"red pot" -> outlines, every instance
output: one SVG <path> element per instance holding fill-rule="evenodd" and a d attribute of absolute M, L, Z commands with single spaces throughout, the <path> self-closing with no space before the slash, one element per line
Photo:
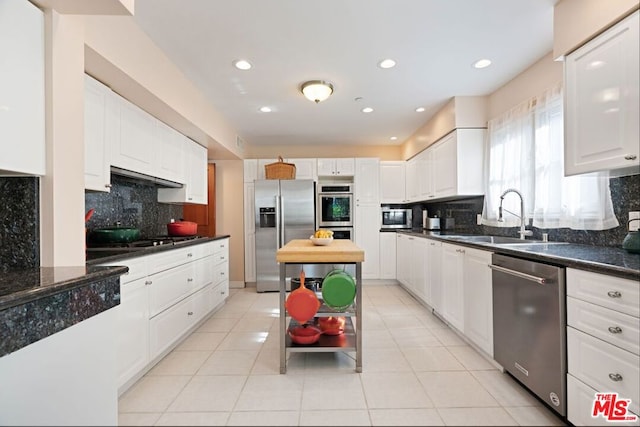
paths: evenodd
<path fill-rule="evenodd" d="M 327 317 L 320 317 L 318 320 L 318 325 L 321 331 L 326 335 L 339 335 L 343 333 L 345 328 L 346 318 L 342 316 L 329 316 Z"/>
<path fill-rule="evenodd" d="M 322 331 L 316 327 L 306 324 L 305 325 L 297 326 L 288 329 L 288 333 L 294 343 L 298 344 L 307 345 L 316 343 L 319 339 L 322 333 Z"/>
<path fill-rule="evenodd" d="M 169 236 L 189 236 L 197 234 L 197 223 L 189 221 L 176 221 L 167 224 L 167 230 Z"/>

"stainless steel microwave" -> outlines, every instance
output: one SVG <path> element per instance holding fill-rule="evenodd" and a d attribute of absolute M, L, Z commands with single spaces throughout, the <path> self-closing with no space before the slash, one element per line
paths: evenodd
<path fill-rule="evenodd" d="M 412 228 L 412 209 L 381 207 L 381 229 L 408 229 Z"/>

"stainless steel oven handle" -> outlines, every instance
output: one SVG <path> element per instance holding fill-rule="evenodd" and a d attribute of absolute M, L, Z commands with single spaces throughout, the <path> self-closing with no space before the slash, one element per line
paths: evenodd
<path fill-rule="evenodd" d="M 492 269 L 498 271 L 515 276 L 521 278 L 538 283 L 539 284 L 543 285 L 546 283 L 546 279 L 521 272 L 505 268 L 500 266 L 489 264 L 488 266 Z"/>

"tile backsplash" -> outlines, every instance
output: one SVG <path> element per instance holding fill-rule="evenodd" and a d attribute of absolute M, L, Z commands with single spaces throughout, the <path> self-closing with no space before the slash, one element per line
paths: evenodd
<path fill-rule="evenodd" d="M 627 232 L 628 211 L 640 211 L 640 174 L 622 177 L 610 178 L 609 182 L 614 212 L 620 225 L 612 229 L 600 231 L 574 230 L 566 228 L 554 229 L 541 229 L 534 227 L 529 228 L 534 232 L 532 239 L 542 239 L 542 233 L 548 233 L 549 240 L 601 246 L 620 247 Z M 430 217 L 436 214 L 440 217 L 453 217 L 455 225 L 453 232 L 460 233 L 501 235 L 518 237 L 518 227 L 496 227 L 480 225 L 476 225 L 476 214 L 482 213 L 484 197 L 481 196 L 467 199 L 445 202 L 421 203 L 412 206 L 414 227 L 422 227 L 422 209 L 427 209 Z"/>
<path fill-rule="evenodd" d="M 0 227 L 0 272 L 38 267 L 40 263 L 39 207 L 39 177 L 0 177 Z"/>
<path fill-rule="evenodd" d="M 167 235 L 166 225 L 172 218 L 177 220 L 183 217 L 183 205 L 163 204 L 157 202 L 157 186 L 152 183 L 136 179 L 112 175 L 111 180 L 112 187 L 110 193 L 85 191 L 85 210 L 94 208 L 95 212 L 87 224 L 88 229 L 111 227 L 119 221 L 121 226 L 139 228 L 141 232 L 141 239 L 162 235 Z"/>

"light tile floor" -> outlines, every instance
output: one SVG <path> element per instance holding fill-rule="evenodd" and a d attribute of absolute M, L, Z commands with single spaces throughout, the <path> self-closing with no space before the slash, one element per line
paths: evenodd
<path fill-rule="evenodd" d="M 209 425 L 348 426 L 416 425 L 565 425 L 561 420 L 507 375 L 502 373 L 398 285 L 363 284 L 363 373 L 356 373 L 353 353 L 290 353 L 286 375 L 279 374 L 279 348 L 278 293 L 257 293 L 255 288 L 232 289 L 227 303 L 127 391 L 119 399 L 119 425 Z"/>

